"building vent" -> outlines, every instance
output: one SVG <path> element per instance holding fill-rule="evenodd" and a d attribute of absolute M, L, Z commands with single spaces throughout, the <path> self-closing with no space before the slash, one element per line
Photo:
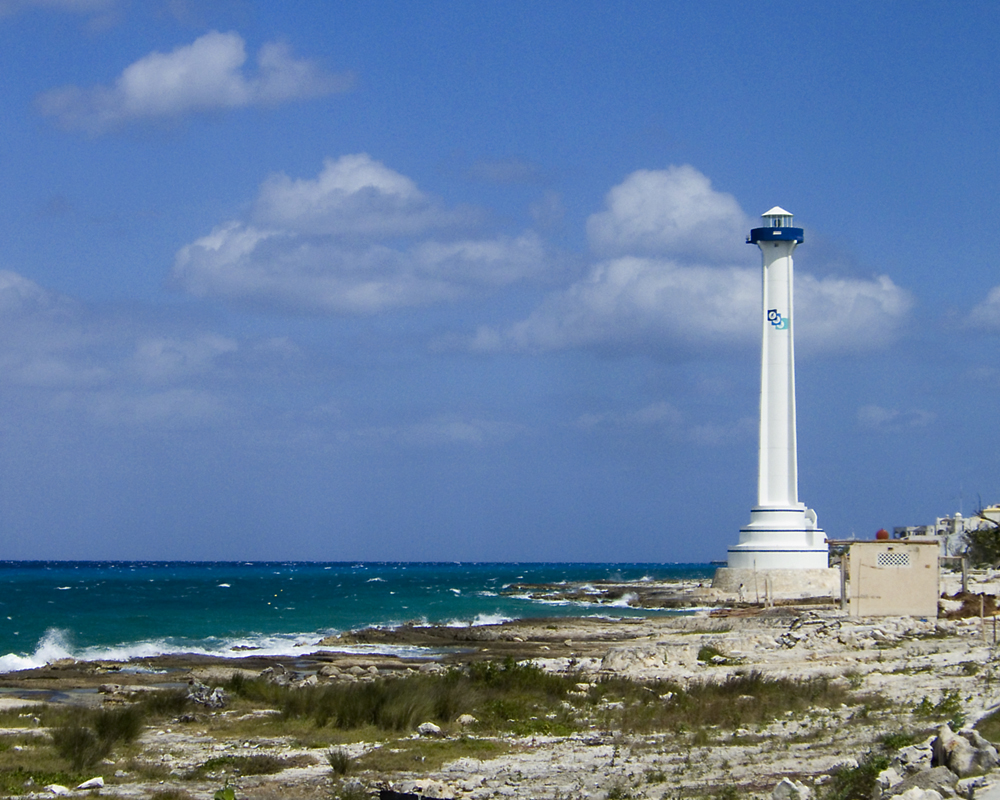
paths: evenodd
<path fill-rule="evenodd" d="M 881 552 L 877 554 L 877 567 L 910 567 L 910 558 L 909 553 L 905 552 Z"/>

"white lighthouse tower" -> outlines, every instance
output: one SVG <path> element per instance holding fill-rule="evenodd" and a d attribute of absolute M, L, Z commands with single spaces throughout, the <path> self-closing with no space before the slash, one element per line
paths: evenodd
<path fill-rule="evenodd" d="M 795 385 L 794 368 L 793 251 L 803 240 L 803 229 L 793 226 L 793 215 L 778 206 L 763 214 L 764 225 L 750 232 L 747 242 L 759 246 L 763 257 L 762 362 L 761 366 L 759 468 L 757 504 L 751 509 L 750 523 L 740 530 L 739 543 L 728 550 L 729 570 L 826 570 L 828 566 L 828 547 L 823 530 L 818 527 L 815 512 L 798 501 Z"/>

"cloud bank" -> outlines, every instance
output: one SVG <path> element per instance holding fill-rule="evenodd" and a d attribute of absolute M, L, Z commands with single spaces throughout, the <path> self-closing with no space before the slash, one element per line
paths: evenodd
<path fill-rule="evenodd" d="M 465 238 L 447 234 L 475 222 L 472 211 L 446 208 L 419 189 L 414 182 L 363 153 L 327 160 L 316 179 L 293 179 L 283 175 L 270 176 L 261 186 L 248 220 L 231 220 L 179 251 L 170 277 L 174 285 L 196 296 L 280 308 L 287 311 L 332 314 L 371 314 L 392 309 L 453 301 L 544 276 L 549 259 L 540 237 L 529 231 L 515 237 Z"/>
<path fill-rule="evenodd" d="M 505 327 L 480 327 L 471 341 L 472 350 L 541 352 L 573 348 L 664 353 L 693 352 L 707 348 L 746 346 L 759 341 L 761 278 L 757 253 L 750 257 L 744 239 L 752 224 L 731 195 L 715 191 L 707 178 L 692 167 L 684 166 L 634 172 L 606 195 L 606 209 L 592 215 L 587 222 L 588 240 L 597 256 L 611 256 L 594 264 L 585 277 L 564 289 L 552 293 L 526 318 Z M 820 279 L 798 270 L 796 277 L 796 344 L 806 351 L 865 350 L 885 346 L 898 336 L 913 304 L 912 296 L 883 275 L 867 279 L 827 277 Z"/>
<path fill-rule="evenodd" d="M 227 221 L 177 252 L 170 280 L 191 295 L 296 312 L 363 316 L 484 296 L 527 282 L 552 284 L 561 275 L 552 252 L 536 232 L 481 238 L 457 235 L 478 223 L 474 211 L 447 207 L 403 175 L 362 153 L 326 160 L 316 177 L 292 178 L 282 173 L 265 178 L 245 219 Z M 743 243 L 752 222 L 731 195 L 714 190 L 706 176 L 687 165 L 634 172 L 607 194 L 604 209 L 588 217 L 586 234 L 595 257 L 576 281 L 547 292 L 525 318 L 498 326 L 482 326 L 463 344 L 473 351 L 544 352 L 578 348 L 669 356 L 749 347 L 760 341 L 760 257 Z M 818 278 L 800 270 L 796 275 L 796 342 L 803 351 L 863 351 L 888 345 L 902 332 L 913 304 L 912 296 L 886 276 Z"/>
<path fill-rule="evenodd" d="M 193 42 L 167 53 L 153 52 L 128 66 L 111 86 L 80 87 L 71 85 L 45 92 L 37 100 L 37 108 L 43 115 L 54 118 L 63 127 L 99 134 L 137 120 L 176 119 L 192 113 L 268 105 L 323 96 L 351 88 L 351 76 L 326 73 L 314 62 L 293 57 L 288 46 L 280 42 L 267 43 L 258 50 L 255 74 L 244 69 L 247 59 L 245 43 L 239 34 L 211 31 Z"/>

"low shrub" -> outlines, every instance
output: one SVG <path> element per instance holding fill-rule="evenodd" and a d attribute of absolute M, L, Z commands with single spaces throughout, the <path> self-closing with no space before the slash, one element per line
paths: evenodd
<path fill-rule="evenodd" d="M 109 754 L 118 743 L 126 744 L 135 740 L 141 732 L 144 722 L 143 711 L 135 705 L 121 708 L 92 710 L 88 709 L 74 709 L 64 721 L 53 728 L 51 735 L 55 750 L 71 764 L 74 770 L 85 770 L 95 765 Z"/>
<path fill-rule="evenodd" d="M 834 772 L 824 794 L 824 800 L 869 800 L 873 795 L 879 773 L 888 767 L 891 759 L 883 753 L 875 753 L 869 752 L 856 768 L 843 768 Z"/>
<path fill-rule="evenodd" d="M 352 759 L 346 750 L 341 747 L 336 747 L 330 749 L 327 753 L 327 759 L 333 774 L 339 776 L 344 776 L 349 772 L 352 765 Z"/>

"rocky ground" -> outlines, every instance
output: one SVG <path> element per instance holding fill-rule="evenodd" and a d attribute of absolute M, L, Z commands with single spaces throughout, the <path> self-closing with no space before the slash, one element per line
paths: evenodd
<path fill-rule="evenodd" d="M 704 608 L 688 615 L 626 619 L 552 619 L 463 628 L 406 627 L 393 631 L 362 631 L 325 641 L 328 651 L 300 659 L 241 659 L 161 658 L 126 665 L 67 662 L 0 678 L 0 771 L 52 756 L 42 703 L 120 706 L 149 693 L 182 686 L 202 701 L 145 728 L 136 743 L 118 749 L 84 777 L 101 777 L 104 787 L 75 790 L 122 798 L 211 798 L 228 783 L 236 798 L 358 797 L 381 790 L 443 798 L 650 798 L 774 796 L 781 800 L 813 794 L 848 800 L 850 780 L 879 777 L 877 795 L 909 792 L 908 800 L 935 800 L 927 791 L 1000 799 L 1000 787 L 991 789 L 989 744 L 973 733 L 951 735 L 987 717 L 1000 703 L 995 618 L 978 616 L 979 601 L 945 600 L 943 610 L 967 618 L 850 618 L 834 604 Z M 279 721 L 278 711 L 211 691 L 235 674 L 266 677 L 274 686 L 318 686 L 391 680 L 393 676 L 435 674 L 452 666 L 507 659 L 530 660 L 548 672 L 573 676 L 579 703 L 564 702 L 568 727 L 535 725 L 536 731 L 486 729 L 461 713 L 436 726 L 390 734 L 369 729 L 342 732 Z M 843 702 L 816 704 L 760 721 L 742 723 L 739 706 L 757 702 L 752 694 L 732 697 L 733 715 L 724 723 L 671 723 L 659 731 L 612 724 L 628 711 L 605 699 L 598 702 L 595 688 L 621 677 L 653 688 L 656 703 L 668 704 L 693 686 L 717 685 L 752 672 L 798 684 L 820 677 L 845 692 Z M 427 648 L 424 660 L 375 654 L 380 645 L 405 644 Z M 249 756 L 273 756 L 281 768 L 271 774 L 248 775 Z M 50 798 L 59 790 L 28 781 L 8 793 Z M 968 590 L 995 595 L 998 587 L 992 574 L 977 574 Z M 927 779 L 948 757 L 933 755 L 934 743 L 966 760 Z M 337 647 L 368 644 L 371 655 L 345 655 Z M 688 598 L 703 597 L 703 586 L 686 586 Z M 948 596 L 958 591 L 954 576 L 943 587 Z M 646 592 L 662 600 L 667 590 Z"/>

